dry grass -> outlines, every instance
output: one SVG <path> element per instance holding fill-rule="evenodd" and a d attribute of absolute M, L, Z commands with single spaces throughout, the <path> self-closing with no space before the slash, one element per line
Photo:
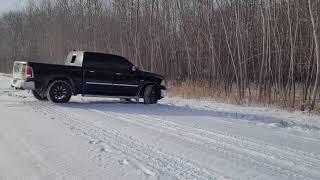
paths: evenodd
<path fill-rule="evenodd" d="M 169 95 L 182 97 L 188 99 L 210 99 L 219 102 L 234 104 L 239 104 L 239 105 L 243 104 L 248 105 L 268 107 L 277 107 L 282 109 L 291 110 L 300 110 L 304 111 L 304 110 L 308 109 L 302 100 L 302 90 L 297 89 L 296 99 L 294 103 L 294 107 L 291 99 L 283 99 L 284 96 L 279 94 L 272 97 L 266 96 L 259 97 L 256 88 L 252 87 L 250 91 L 246 91 L 244 97 L 240 99 L 237 92 L 235 88 L 228 94 L 226 94 L 224 89 L 220 87 L 215 87 L 211 86 L 211 87 L 204 83 L 194 83 L 186 82 L 184 83 L 176 84 L 171 86 Z M 315 111 L 320 113 L 320 100 L 318 100 L 317 106 Z M 273 98 L 276 96 L 278 98 Z"/>

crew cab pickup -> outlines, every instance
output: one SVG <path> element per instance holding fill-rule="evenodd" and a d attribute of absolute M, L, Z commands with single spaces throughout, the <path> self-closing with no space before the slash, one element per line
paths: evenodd
<path fill-rule="evenodd" d="M 128 101 L 134 99 L 138 101 L 143 98 L 145 104 L 155 104 L 166 95 L 166 88 L 164 85 L 164 77 L 153 73 L 140 70 L 125 58 L 120 56 L 100 53 L 79 51 L 71 51 L 66 59 L 65 65 L 60 65 L 15 61 L 13 67 L 13 79 L 10 85 L 17 89 L 28 90 L 32 90 L 33 96 L 39 100 L 48 100 L 54 103 L 67 103 L 72 96 L 80 95 L 87 96 L 104 96 L 123 99 Z"/>

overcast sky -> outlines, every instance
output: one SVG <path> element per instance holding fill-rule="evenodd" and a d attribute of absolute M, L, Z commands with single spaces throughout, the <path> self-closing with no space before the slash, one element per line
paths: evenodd
<path fill-rule="evenodd" d="M 0 0 L 0 14 L 1 14 L 5 12 L 9 12 L 8 11 L 23 7 L 23 5 L 26 1 L 27 3 L 27 0 Z"/>

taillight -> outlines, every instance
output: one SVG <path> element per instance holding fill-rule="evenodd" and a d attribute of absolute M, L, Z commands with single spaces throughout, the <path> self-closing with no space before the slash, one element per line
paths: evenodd
<path fill-rule="evenodd" d="M 33 78 L 33 71 L 32 67 L 28 66 L 27 65 L 26 74 L 27 78 Z"/>

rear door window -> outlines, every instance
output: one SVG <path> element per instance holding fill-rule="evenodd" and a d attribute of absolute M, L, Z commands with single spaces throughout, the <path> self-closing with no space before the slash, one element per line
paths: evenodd
<path fill-rule="evenodd" d="M 115 68 L 113 68 L 114 66 L 113 59 L 108 55 L 96 53 L 85 53 L 85 56 L 84 56 L 86 60 L 85 63 L 85 68 L 92 70 L 112 70 Z"/>

